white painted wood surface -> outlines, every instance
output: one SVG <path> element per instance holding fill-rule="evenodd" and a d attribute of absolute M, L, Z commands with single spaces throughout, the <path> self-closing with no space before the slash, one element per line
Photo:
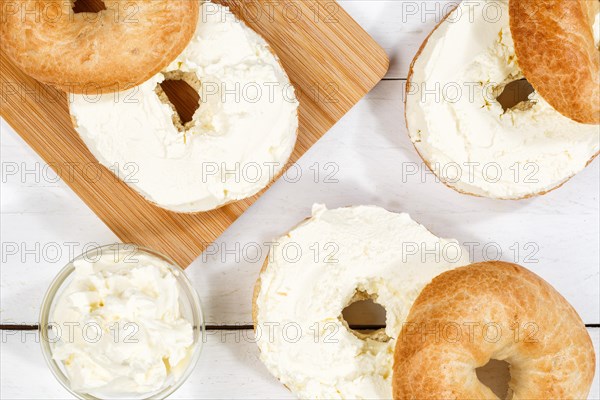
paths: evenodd
<path fill-rule="evenodd" d="M 496 201 L 460 195 L 436 182 L 432 175 L 403 177 L 402 171 L 417 165 L 422 172 L 426 172 L 407 137 L 403 116 L 403 81 L 386 80 L 362 101 L 297 163 L 303 177 L 297 182 L 281 179 L 200 258 L 187 270 L 202 299 L 208 324 L 245 325 L 251 322 L 251 299 L 253 284 L 267 251 L 264 243 L 285 232 L 310 213 L 311 203 L 320 202 L 332 207 L 356 204 L 376 204 L 395 211 L 406 211 L 439 236 L 458 238 L 463 243 L 475 243 L 474 261 L 484 259 L 484 246 L 494 258 L 493 249 L 500 246 L 503 260 L 518 262 L 542 276 L 558 289 L 574 306 L 587 324 L 600 324 L 599 197 L 600 165 L 597 160 L 563 187 L 543 197 L 517 202 Z M 51 280 L 72 255 L 80 254 L 86 246 L 113 242 L 117 239 L 23 142 L 6 123 L 1 121 L 0 154 L 2 168 L 0 229 L 2 248 L 0 275 L 0 324 L 35 324 L 42 297 Z M 198 367 L 186 385 L 176 394 L 176 398 L 234 397 L 239 398 L 278 398 L 291 396 L 268 373 L 258 360 L 254 343 L 216 340 L 219 332 L 211 337 Z M 345 0 L 340 3 L 387 51 L 393 61 L 387 78 L 404 79 L 411 60 L 422 41 L 452 2 L 380 0 Z M 2 339 L 0 398 L 64 398 L 68 396 L 47 370 L 36 342 L 21 343 L 20 332 Z M 255 242 L 263 249 L 262 257 L 253 261 L 254 253 L 243 250 L 252 250 Z M 591 399 L 600 399 L 597 374 Z M 600 329 L 590 329 L 597 348 Z"/>
<path fill-rule="evenodd" d="M 253 340 L 252 331 L 218 331 L 208 336 L 199 361 L 192 374 L 180 389 L 172 395 L 171 399 L 294 399 L 293 395 L 271 375 L 259 359 L 258 349 Z M 55 379 L 45 363 L 34 333 L 12 332 L 3 331 L 0 347 L 0 399 L 65 399 L 72 397 Z M 590 328 L 589 331 L 595 346 L 597 360 L 599 357 L 600 329 Z M 588 399 L 593 400 L 600 399 L 599 379 L 595 379 Z M 600 372 L 600 364 L 596 364 L 596 377 Z"/>

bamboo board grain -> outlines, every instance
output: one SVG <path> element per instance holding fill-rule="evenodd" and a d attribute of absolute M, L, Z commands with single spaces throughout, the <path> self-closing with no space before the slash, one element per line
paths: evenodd
<path fill-rule="evenodd" d="M 97 163 L 72 127 L 65 94 L 36 81 L 22 72 L 0 52 L 0 114 L 14 129 L 104 222 L 122 241 L 147 246 L 169 255 L 181 266 L 186 267 L 213 241 L 239 217 L 264 191 L 253 197 L 210 212 L 194 214 L 178 214 L 164 210 L 151 204 Z M 218 2 L 230 6 L 235 15 L 266 38 L 280 58 L 294 85 L 301 103 L 299 113 L 300 124 L 298 141 L 291 162 L 296 161 L 303 154 L 348 111 L 384 77 L 390 62 L 382 48 L 333 0 L 288 0 L 284 1 L 262 0 L 224 0 Z M 98 168 L 103 172 L 90 173 Z"/>

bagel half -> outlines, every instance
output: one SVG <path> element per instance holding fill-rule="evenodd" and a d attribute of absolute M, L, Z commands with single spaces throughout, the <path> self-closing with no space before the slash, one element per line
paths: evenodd
<path fill-rule="evenodd" d="M 565 116 L 577 122 L 589 124 L 600 124 L 600 54 L 594 36 L 592 26 L 600 9 L 600 3 L 596 0 L 509 0 L 510 29 L 512 33 L 519 65 L 527 79 L 534 88 L 552 107 Z"/>
<path fill-rule="evenodd" d="M 460 193 L 497 199 L 518 200 L 545 194 L 560 187 L 594 160 L 599 154 L 600 143 L 597 126 L 577 122 L 561 114 L 537 92 L 530 94 L 528 100 L 505 110 L 498 98 L 508 84 L 522 79 L 524 75 L 516 55 L 510 29 L 509 0 L 480 0 L 460 3 L 446 15 L 427 37 L 415 56 L 409 70 L 405 93 L 405 118 L 409 137 L 426 165 L 445 185 Z M 457 87 L 462 96 L 446 99 L 444 89 Z M 498 180 L 489 179 L 485 173 L 488 166 L 501 172 Z M 483 10 L 497 10 L 497 19 L 487 19 Z M 447 173 L 459 170 L 458 178 Z M 464 46 L 465 40 L 472 40 L 471 46 Z M 437 97 L 432 101 L 432 89 Z"/>
<path fill-rule="evenodd" d="M 591 340 L 584 324 L 572 306 L 552 287 L 537 275 L 520 266 L 504 262 L 484 262 L 458 268 L 441 274 L 425 287 L 412 306 L 409 316 L 397 341 L 394 359 L 393 392 L 395 399 L 492 399 L 497 398 L 490 389 L 478 380 L 475 369 L 487 364 L 491 359 L 504 360 L 510 364 L 509 399 L 586 399 L 594 377 L 595 355 Z"/>
<path fill-rule="evenodd" d="M 298 104 L 294 89 L 276 54 L 263 38 L 229 12 L 228 8 L 207 1 L 202 3 L 203 11 L 193 38 L 180 55 L 160 73 L 135 88 L 119 93 L 122 99 L 135 99 L 135 101 L 115 101 L 113 94 L 105 95 L 91 103 L 85 95 L 70 95 L 70 110 L 75 128 L 92 154 L 106 167 L 119 166 L 115 173 L 149 202 L 173 212 L 192 213 L 209 211 L 255 195 L 281 174 L 296 143 L 298 127 Z M 198 93 L 198 107 L 190 120 L 184 124 L 160 85 L 167 80 L 183 80 Z M 136 179 L 127 179 L 123 167 L 132 163 L 136 166 Z M 243 91 L 248 87 L 257 88 L 258 97 L 252 98 Z"/>
<path fill-rule="evenodd" d="M 74 13 L 72 8 L 74 1 L 52 0 L 27 0 L 23 1 L 2 2 L 0 13 L 0 44 L 6 55 L 28 74 L 43 83 L 52 85 L 64 91 L 74 93 L 103 93 L 127 90 L 144 82 L 165 68 L 183 51 L 193 36 L 199 16 L 200 0 L 104 0 L 106 9 L 97 13 Z"/>
<path fill-rule="evenodd" d="M 406 214 L 396 214 L 374 206 L 349 207 L 331 210 L 322 205 L 314 205 L 311 217 L 274 242 L 256 283 L 253 300 L 253 320 L 260 357 L 270 372 L 300 398 L 390 398 L 392 394 L 391 381 L 395 340 L 414 300 L 420 291 L 433 277 L 446 270 L 469 263 L 468 255 L 457 241 L 438 238 L 414 221 Z M 354 331 L 343 315 L 345 307 L 361 300 L 372 300 L 386 310 L 386 326 L 369 331 Z M 316 247 L 325 251 L 315 256 Z"/>

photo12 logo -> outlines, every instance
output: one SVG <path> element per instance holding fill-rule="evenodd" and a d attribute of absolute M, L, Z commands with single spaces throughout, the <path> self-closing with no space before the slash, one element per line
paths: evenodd
<path fill-rule="evenodd" d="M 509 260 L 514 263 L 533 264 L 539 263 L 538 255 L 540 248 L 538 243 L 531 241 L 522 243 L 520 242 L 511 242 L 508 246 L 495 242 L 478 242 L 474 241 L 461 243 L 452 241 L 444 243 L 439 241 L 434 243 L 405 241 L 401 243 L 402 249 L 402 262 L 406 263 L 410 262 L 425 263 L 431 262 L 440 263 L 453 263 L 457 262 L 465 257 L 470 260 L 494 261 Z"/>
<path fill-rule="evenodd" d="M 339 22 L 340 5 L 336 1 L 330 0 L 315 2 L 307 2 L 303 0 L 268 0 L 264 1 L 252 0 L 245 0 L 242 2 L 235 2 L 230 4 L 231 8 L 227 9 L 214 3 L 205 3 L 202 15 L 203 23 L 212 20 L 217 20 L 222 22 L 226 22 L 231 19 L 240 19 L 244 21 L 248 24 L 263 24 L 267 23 L 271 24 L 276 23 L 284 25 L 297 24 L 301 22 L 309 22 L 312 24 L 333 24 Z"/>
<path fill-rule="evenodd" d="M 59 242 L 53 241 L 41 242 L 39 241 L 31 242 L 1 241 L 1 260 L 3 264 L 11 262 L 17 262 L 26 263 L 30 262 L 41 263 L 65 263 L 71 261 L 77 256 L 81 254 L 83 259 L 91 263 L 98 262 L 102 256 L 108 255 L 116 262 L 120 262 L 132 264 L 140 262 L 137 256 L 139 255 L 139 246 L 132 244 L 113 243 L 103 246 L 96 242 Z"/>
<path fill-rule="evenodd" d="M 281 179 L 287 183 L 297 183 L 306 178 L 312 178 L 312 182 L 317 183 L 334 184 L 340 182 L 336 177 L 340 170 L 339 164 L 332 162 L 328 162 L 324 163 L 316 162 L 306 168 L 299 164 L 290 162 L 284 164 L 279 162 L 247 162 L 243 163 L 239 162 L 230 163 L 220 162 L 203 162 L 201 166 L 202 178 L 202 183 L 215 182 L 225 183 L 229 182 L 242 183 L 240 182 L 248 183 L 269 182 L 280 176 L 281 171 Z"/>
<path fill-rule="evenodd" d="M 205 263 L 212 259 L 217 260 L 223 263 L 233 262 L 238 264 L 243 262 L 253 264 L 262 263 L 266 256 L 270 262 L 276 259 L 282 259 L 289 263 L 297 263 L 304 259 L 317 264 L 322 263 L 331 264 L 335 264 L 339 262 L 337 256 L 340 250 L 340 246 L 336 243 L 331 241 L 321 243 L 316 241 L 311 243 L 307 247 L 303 244 L 293 241 L 289 241 L 285 243 L 273 242 L 249 242 L 245 243 L 237 242 L 230 243 L 224 242 L 219 243 L 213 242 L 203 244 L 205 249 L 201 256 L 202 262 Z"/>
<path fill-rule="evenodd" d="M 90 321 L 85 323 L 75 322 L 50 322 L 45 329 L 41 329 L 41 339 L 50 343 L 55 343 L 59 342 L 72 344 L 73 343 L 84 343 L 93 344 L 98 343 L 103 340 L 113 343 L 135 344 L 140 342 L 137 336 L 140 329 L 137 323 L 133 322 L 115 322 L 104 326 L 98 322 L 94 321 Z"/>
<path fill-rule="evenodd" d="M 81 180 L 93 183 L 101 181 L 105 176 L 117 182 L 122 180 L 126 183 L 138 183 L 139 165 L 134 162 L 126 162 L 122 163 L 116 162 L 106 167 L 96 161 L 92 162 L 55 162 L 47 163 L 35 162 L 31 163 L 10 161 L 1 162 L 1 180 L 3 184 L 17 182 L 24 184 L 56 184 L 60 182 L 71 183 Z"/>
<path fill-rule="evenodd" d="M 488 321 L 484 322 L 454 321 L 423 323 L 404 322 L 400 340 L 404 341 L 413 340 L 420 340 L 421 342 L 448 343 L 467 343 L 471 344 L 480 342 L 491 343 L 497 343 L 504 339 L 508 338 L 515 343 L 539 343 L 539 325 L 534 322 L 526 322 L 522 323 L 516 322 L 508 325 L 500 322 Z"/>
<path fill-rule="evenodd" d="M 76 22 L 80 24 L 84 23 L 97 24 L 101 19 L 116 24 L 136 24 L 140 22 L 139 15 L 141 11 L 141 7 L 136 0 L 120 1 L 110 1 L 106 2 L 100 1 L 93 2 L 87 1 L 74 2 L 69 0 L 57 1 L 35 1 L 3 0 L 1 6 L 1 23 L 5 23 L 10 18 L 18 18 L 22 23 L 53 24 L 63 24 Z M 82 3 L 86 3 L 85 6 L 90 6 L 90 10 L 84 9 L 80 9 Z"/>
<path fill-rule="evenodd" d="M 273 343 L 281 342 L 294 344 L 309 341 L 314 343 L 333 344 L 339 343 L 338 335 L 342 329 L 345 329 L 339 321 L 319 322 L 315 322 L 307 326 L 294 321 L 278 322 L 272 321 L 268 321 L 257 324 L 236 324 L 237 329 L 228 329 L 208 330 L 204 340 L 207 341 L 216 339 L 221 343 L 256 343 L 260 342 Z M 254 327 L 250 330 L 248 326 Z"/>
<path fill-rule="evenodd" d="M 444 183 L 455 184 L 461 182 L 472 184 L 480 180 L 493 184 L 503 182 L 509 182 L 517 184 L 530 184 L 539 183 L 540 167 L 536 162 L 515 162 L 507 166 L 496 162 L 485 162 L 469 161 L 467 162 L 448 162 L 444 163 L 436 162 L 430 164 L 414 162 L 403 162 L 401 166 L 401 179 L 402 183 L 408 183 L 411 181 L 416 181 L 420 183 L 426 183 L 430 181 L 437 183 Z"/>

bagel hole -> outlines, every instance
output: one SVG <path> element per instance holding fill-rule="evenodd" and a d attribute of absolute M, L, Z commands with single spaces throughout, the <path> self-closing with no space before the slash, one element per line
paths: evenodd
<path fill-rule="evenodd" d="M 156 86 L 156 92 L 163 103 L 170 105 L 174 111 L 173 118 L 174 125 L 182 132 L 191 127 L 193 123 L 193 118 L 200 105 L 200 98 L 199 91 L 201 85 L 196 75 L 192 72 L 173 71 L 169 72 L 164 72 L 165 80 Z"/>
<path fill-rule="evenodd" d="M 102 0 L 75 0 L 73 4 L 72 9 L 75 14 L 82 13 L 98 13 L 107 9 L 106 6 Z"/>
<path fill-rule="evenodd" d="M 341 319 L 346 325 L 351 333 L 363 340 L 368 338 L 379 341 L 386 342 L 390 339 L 385 333 L 386 323 L 386 311 L 384 307 L 376 302 L 376 297 L 361 291 L 357 291 L 349 305 L 342 310 Z"/>
<path fill-rule="evenodd" d="M 509 383 L 511 378 L 510 371 L 510 364 L 504 360 L 491 359 L 487 364 L 476 369 L 476 374 L 479 381 L 490 389 L 499 399 L 508 400 L 512 399 L 512 393 L 510 390 Z"/>
<path fill-rule="evenodd" d="M 525 78 L 521 79 L 515 80 L 503 86 L 498 87 L 497 90 L 502 92 L 495 98 L 500 104 L 505 112 L 514 109 L 525 110 L 531 108 L 533 102 L 529 100 L 529 95 L 533 93 L 535 90 Z"/>

